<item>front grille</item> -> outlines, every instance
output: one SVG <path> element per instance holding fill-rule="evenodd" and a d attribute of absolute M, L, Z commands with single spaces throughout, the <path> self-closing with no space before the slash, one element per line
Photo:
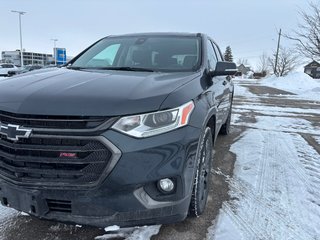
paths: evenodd
<path fill-rule="evenodd" d="M 13 141 L 4 134 L 0 134 L 0 177 L 19 185 L 37 186 L 64 187 L 88 187 L 96 185 L 105 178 L 115 165 L 120 156 L 120 152 L 107 140 L 99 135 L 109 127 L 115 119 L 106 117 L 90 117 L 62 116 L 28 115 L 11 113 L 0 111 L 0 123 L 4 126 L 15 125 L 32 130 L 31 135 L 26 138 L 21 138 L 17 141 Z"/>
<path fill-rule="evenodd" d="M 110 119 L 106 117 L 88 117 L 66 116 L 53 116 L 33 115 L 17 114 L 1 111 L 0 112 L 0 122 L 6 124 L 10 124 L 33 128 L 59 129 L 92 129 L 96 128 L 102 124 Z"/>
<path fill-rule="evenodd" d="M 21 140 L 14 142 L 7 140 L 5 136 L 0 136 L 0 175 L 17 183 L 39 185 L 62 186 L 69 186 L 91 185 L 97 182 L 110 163 L 112 155 L 111 151 L 102 143 L 96 138 L 76 139 L 65 137 L 48 138 L 39 136 Z"/>
<path fill-rule="evenodd" d="M 58 212 L 71 213 L 72 211 L 71 205 L 71 201 L 60 200 L 52 199 L 46 199 L 47 204 L 49 209 L 49 211 Z"/>

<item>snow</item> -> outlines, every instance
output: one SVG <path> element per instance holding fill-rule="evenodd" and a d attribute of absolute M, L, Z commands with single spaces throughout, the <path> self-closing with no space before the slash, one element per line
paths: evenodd
<path fill-rule="evenodd" d="M 2 220 L 4 218 L 9 217 L 15 215 L 19 214 L 18 213 L 17 211 L 10 208 L 5 207 L 1 205 L 0 206 L 0 219 Z"/>
<path fill-rule="evenodd" d="M 111 226 L 109 226 L 104 229 L 105 231 L 106 232 L 117 231 L 121 228 L 119 226 L 115 225 Z"/>
<path fill-rule="evenodd" d="M 19 212 L 15 210 L 5 207 L 0 204 L 0 233 L 4 231 L 6 228 L 10 227 L 10 223 L 9 225 L 10 219 L 14 218 L 14 217 L 19 215 Z M 0 237 L 1 239 L 1 234 Z"/>
<path fill-rule="evenodd" d="M 236 240 L 242 235 L 240 231 L 235 227 L 231 219 L 226 216 L 228 215 L 222 215 L 220 214 L 218 219 L 218 223 L 215 225 L 211 226 L 208 230 L 207 236 L 207 240 L 213 240 L 217 238 L 214 236 L 219 236 L 220 239 L 227 240 Z"/>
<path fill-rule="evenodd" d="M 31 216 L 29 214 L 24 212 L 20 212 L 21 215 L 24 216 Z"/>
<path fill-rule="evenodd" d="M 320 160 L 318 153 L 298 134 L 252 129 L 245 132 L 242 138 L 231 146 L 231 152 L 235 153 L 237 158 L 233 177 L 225 176 L 230 186 L 231 200 L 224 203 L 217 220 L 216 229 L 209 231 L 209 239 L 319 239 L 320 231 Z"/>
<path fill-rule="evenodd" d="M 311 122 L 307 120 L 299 118 L 280 117 L 266 116 L 257 116 L 256 118 L 257 122 L 255 124 L 254 122 L 254 127 L 261 129 L 269 130 L 274 131 L 291 132 L 300 133 L 315 134 L 320 134 L 320 128 L 315 126 L 313 126 Z"/>
<path fill-rule="evenodd" d="M 248 89 L 239 85 L 238 84 L 235 88 L 235 90 L 234 95 L 237 96 L 243 96 L 253 98 L 251 97 L 256 97 L 256 95 L 252 94 Z"/>
<path fill-rule="evenodd" d="M 300 98 L 318 100 L 320 100 L 320 80 L 311 78 L 310 76 L 304 73 L 300 72 L 293 72 L 284 77 L 277 77 L 273 76 L 268 78 L 266 78 L 260 81 L 260 84 L 266 86 L 275 88 L 283 90 L 297 94 Z"/>
<path fill-rule="evenodd" d="M 232 123 L 236 123 L 241 121 L 240 116 L 241 118 L 241 114 L 232 114 L 231 117 L 231 121 Z"/>
<path fill-rule="evenodd" d="M 301 108 L 283 107 L 279 107 L 264 105 L 256 105 L 253 103 L 249 105 L 234 106 L 233 108 L 237 110 L 239 109 L 246 110 L 265 111 L 273 112 L 278 114 L 279 113 L 295 113 L 300 115 L 301 117 L 301 114 L 316 114 L 320 115 L 320 111 L 317 109 L 305 109 Z"/>
<path fill-rule="evenodd" d="M 256 118 L 257 122 L 253 123 L 241 122 L 237 122 L 233 125 L 243 126 L 260 129 L 272 131 L 294 132 L 295 133 L 305 133 L 309 134 L 320 135 L 320 128 L 312 125 L 308 120 L 298 118 L 282 117 L 268 116 L 256 116 Z"/>
<path fill-rule="evenodd" d="M 107 233 L 101 236 L 99 236 L 95 237 L 95 240 L 103 240 L 119 238 L 123 238 L 126 240 L 149 240 L 152 236 L 157 235 L 160 229 L 161 225 L 155 225 L 151 226 L 138 227 L 130 228 L 119 228 L 118 226 L 114 226 L 106 227 L 105 230 Z"/>
<path fill-rule="evenodd" d="M 254 112 L 259 114 L 273 116 L 300 116 L 302 115 L 297 113 L 283 112 L 281 111 L 277 112 L 261 110 L 256 109 L 252 110 L 247 109 L 234 108 L 234 110 L 233 112 L 237 114 L 238 113 L 250 113 Z M 313 116 L 311 115 L 303 114 L 305 115 L 303 116 Z"/>
<path fill-rule="evenodd" d="M 297 103 L 297 107 L 278 107 L 275 99 L 290 99 L 290 95 L 266 96 L 251 95 L 244 89 L 239 90 L 233 108 L 236 116 L 232 118 L 232 126 L 243 126 L 247 128 L 229 150 L 236 155 L 235 167 L 232 177 L 222 173 L 219 168 L 214 170 L 215 174 L 223 175 L 229 185 L 230 200 L 224 202 L 217 218 L 208 230 L 207 239 L 214 240 L 232 239 L 237 240 L 255 239 L 274 240 L 301 239 L 320 239 L 320 157 L 318 152 L 302 137 L 307 135 L 313 137 L 320 145 L 320 127 L 311 121 L 320 117 L 320 110 L 315 108 L 320 102 L 304 102 L 303 108 L 299 107 L 298 100 L 292 100 Z M 279 79 L 271 78 L 263 80 L 261 84 L 297 94 L 295 99 L 311 99 L 315 101 L 320 98 L 313 93 L 317 91 L 319 80 L 314 80 L 301 74 L 293 74 L 291 79 Z M 272 98 L 274 105 L 260 102 L 261 98 Z M 236 89 L 240 87 L 245 89 L 243 81 L 236 84 Z M 250 122 L 245 120 L 246 115 L 255 120 Z M 296 84 L 290 85 L 289 81 L 296 81 Z M 258 81 L 248 85 L 259 84 Z"/>

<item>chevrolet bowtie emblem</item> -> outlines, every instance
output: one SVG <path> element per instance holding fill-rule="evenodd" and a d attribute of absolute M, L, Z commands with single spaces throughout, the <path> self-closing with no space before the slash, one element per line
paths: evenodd
<path fill-rule="evenodd" d="M 17 141 L 22 138 L 29 138 L 30 135 L 32 131 L 31 129 L 27 129 L 22 127 L 18 125 L 6 124 L 4 124 L 0 122 L 0 135 L 2 135 L 6 137 L 8 139 L 13 141 Z"/>

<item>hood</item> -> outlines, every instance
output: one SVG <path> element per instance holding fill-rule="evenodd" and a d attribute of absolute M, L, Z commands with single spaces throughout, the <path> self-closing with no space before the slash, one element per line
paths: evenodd
<path fill-rule="evenodd" d="M 142 72 L 114 71 L 79 71 L 62 68 L 54 68 L 25 74 L 0 81 L 0 111 L 6 111 L 20 114 L 86 116 L 116 116 L 155 111 L 160 109 L 161 104 L 172 91 L 198 76 L 200 73 L 164 73 Z"/>

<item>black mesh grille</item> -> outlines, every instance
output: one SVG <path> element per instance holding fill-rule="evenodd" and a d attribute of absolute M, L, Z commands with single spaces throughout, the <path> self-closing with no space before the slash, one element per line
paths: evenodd
<path fill-rule="evenodd" d="M 66 116 L 55 116 L 31 115 L 17 114 L 0 111 L 0 122 L 7 124 L 20 125 L 20 126 L 36 128 L 62 129 L 92 129 L 97 127 L 108 120 L 110 118 L 104 117 L 88 117 Z"/>
<path fill-rule="evenodd" d="M 44 138 L 38 137 L 36 138 L 22 139 L 17 142 L 13 142 L 0 135 L 0 175 L 19 183 L 33 183 L 39 185 L 58 185 L 63 184 L 64 186 L 69 185 L 85 185 L 97 182 L 108 165 L 112 154 L 107 147 L 98 140 L 94 139 L 51 138 Z"/>
<path fill-rule="evenodd" d="M 17 184 L 28 184 L 32 186 L 87 186 L 95 185 L 101 179 L 104 172 L 108 172 L 108 167 L 112 157 L 112 153 L 106 145 L 100 141 L 98 135 L 108 127 L 110 118 L 106 117 L 92 117 L 60 116 L 28 115 L 11 113 L 0 111 L 0 122 L 2 126 L 15 125 L 32 130 L 30 138 L 21 138 L 17 141 L 12 141 L 4 134 L 0 134 L 0 176 Z"/>

